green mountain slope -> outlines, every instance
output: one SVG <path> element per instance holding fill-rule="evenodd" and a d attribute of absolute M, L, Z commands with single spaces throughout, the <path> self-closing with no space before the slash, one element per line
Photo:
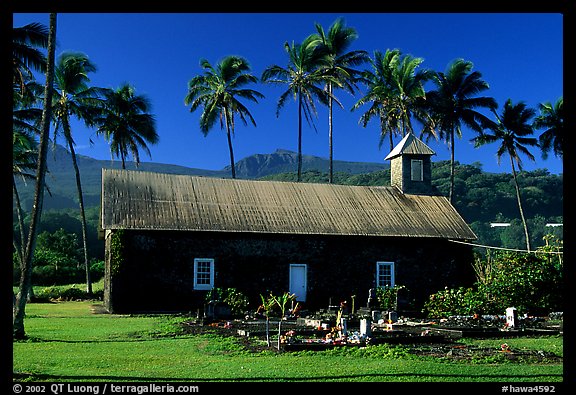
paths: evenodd
<path fill-rule="evenodd" d="M 50 153 L 48 160 L 48 168 L 47 183 L 51 194 L 45 194 L 44 207 L 48 209 L 71 208 L 78 207 L 75 177 L 69 152 L 62 146 L 57 145 Z M 239 160 L 236 164 L 237 178 L 248 179 L 255 179 L 274 174 L 297 171 L 297 152 L 279 149 L 270 154 L 256 154 Z M 103 168 L 120 168 L 122 164 L 118 161 L 100 160 L 77 154 L 78 165 L 81 177 L 85 207 L 97 206 L 100 202 L 101 178 L 101 172 Z M 163 173 L 226 178 L 231 176 L 229 165 L 221 170 L 207 170 L 175 165 L 150 162 L 142 162 L 137 169 L 133 162 L 127 162 L 126 168 L 132 170 L 138 170 Z M 389 163 L 375 163 L 335 161 L 334 165 L 335 171 L 350 174 L 368 173 L 389 168 Z M 323 158 L 309 155 L 303 155 L 303 171 L 328 171 L 328 160 Z M 25 210 L 30 210 L 33 194 L 32 185 L 27 185 L 18 181 L 18 188 Z"/>

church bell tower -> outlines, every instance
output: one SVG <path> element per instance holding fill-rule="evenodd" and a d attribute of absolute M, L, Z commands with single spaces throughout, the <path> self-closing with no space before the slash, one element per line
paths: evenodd
<path fill-rule="evenodd" d="M 434 192 L 431 183 L 431 156 L 436 153 L 412 133 L 408 133 L 394 148 L 384 160 L 391 160 L 391 185 L 400 189 L 403 193 L 410 194 L 433 194 Z"/>

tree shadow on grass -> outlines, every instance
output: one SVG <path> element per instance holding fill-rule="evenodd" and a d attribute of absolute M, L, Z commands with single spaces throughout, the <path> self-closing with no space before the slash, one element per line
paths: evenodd
<path fill-rule="evenodd" d="M 508 383 L 512 382 L 549 383 L 549 377 L 557 378 L 562 382 L 563 374 L 547 374 L 543 375 L 535 374 L 517 375 L 495 374 L 469 375 L 446 374 L 392 373 L 378 373 L 355 375 L 345 375 L 302 377 L 255 377 L 245 378 L 241 377 L 227 378 L 196 378 L 192 377 L 184 378 L 135 377 L 127 376 L 83 376 L 77 375 L 71 376 L 43 374 L 13 373 L 13 381 L 69 381 L 92 382 L 96 381 L 150 383 L 159 382 L 163 383 L 178 382 L 196 383 L 207 382 L 295 382 L 362 381 L 378 382 L 374 379 L 382 378 L 382 382 L 404 384 L 413 383 L 408 381 L 397 382 L 398 378 L 429 378 L 446 379 L 446 381 L 438 381 L 442 383 L 483 382 L 495 382 L 502 381 Z M 415 381 L 414 383 L 424 383 L 429 384 L 434 383 L 429 381 Z M 372 380 L 361 380 L 369 377 Z"/>
<path fill-rule="evenodd" d="M 172 340 L 176 338 L 183 339 L 190 338 L 186 336 L 173 337 L 167 336 L 152 337 L 144 336 L 141 337 L 137 335 L 131 336 L 128 333 L 125 337 L 119 338 L 98 339 L 90 340 L 77 340 L 55 339 L 47 339 L 36 337 L 29 336 L 25 339 L 21 340 L 16 340 L 13 342 L 36 343 L 56 343 L 79 344 L 87 344 L 110 343 L 119 343 L 140 342 L 153 341 Z"/>

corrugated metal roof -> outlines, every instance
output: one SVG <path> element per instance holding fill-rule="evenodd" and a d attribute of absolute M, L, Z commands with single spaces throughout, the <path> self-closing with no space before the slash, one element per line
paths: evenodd
<path fill-rule="evenodd" d="M 392 159 L 402 154 L 408 154 L 431 155 L 435 155 L 435 152 L 429 147 L 414 135 L 412 133 L 408 133 L 394 148 L 386 157 L 385 160 Z"/>
<path fill-rule="evenodd" d="M 211 178 L 113 169 L 102 169 L 102 190 L 101 225 L 103 229 L 144 229 L 301 234 L 397 236 L 414 237 L 433 237 L 471 240 L 477 238 L 468 226 L 444 196 L 405 195 L 393 187 L 373 187 Z"/>

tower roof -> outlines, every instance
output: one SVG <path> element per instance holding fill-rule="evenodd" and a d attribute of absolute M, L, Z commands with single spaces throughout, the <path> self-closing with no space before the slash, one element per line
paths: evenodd
<path fill-rule="evenodd" d="M 394 148 L 386 157 L 385 160 L 392 159 L 400 155 L 405 154 L 430 155 L 435 155 L 436 153 L 429 147 L 419 139 L 412 133 L 408 133 Z"/>

